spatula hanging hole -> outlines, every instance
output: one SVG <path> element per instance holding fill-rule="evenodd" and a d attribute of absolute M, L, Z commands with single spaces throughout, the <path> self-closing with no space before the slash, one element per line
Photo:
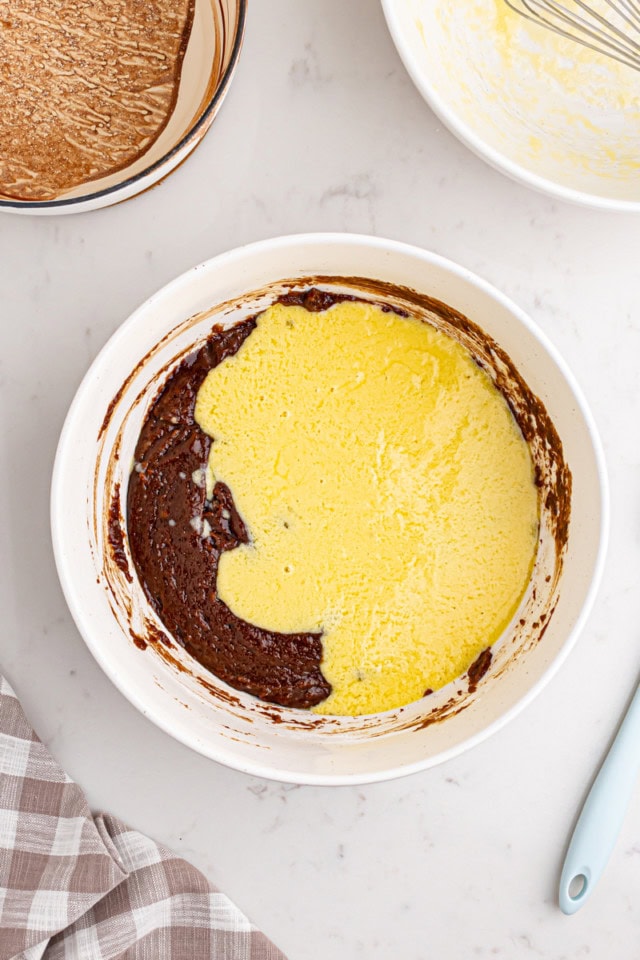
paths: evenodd
<path fill-rule="evenodd" d="M 570 899 L 574 901 L 579 900 L 586 891 L 587 885 L 587 879 L 584 874 L 578 874 L 573 877 L 570 882 L 568 888 L 568 894 Z"/>

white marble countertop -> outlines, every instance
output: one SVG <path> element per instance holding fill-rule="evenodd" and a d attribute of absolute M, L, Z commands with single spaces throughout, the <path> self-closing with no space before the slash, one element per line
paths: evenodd
<path fill-rule="evenodd" d="M 635 797 L 607 873 L 583 912 L 566 919 L 556 907 L 556 889 L 565 844 L 577 810 L 640 672 L 640 392 L 637 388 L 640 357 L 640 218 L 591 211 L 551 201 L 495 173 L 445 131 L 414 89 L 391 44 L 377 0 L 251 0 L 244 52 L 227 101 L 213 128 L 192 158 L 158 188 L 111 210 L 45 219 L 0 216 L 1 411 L 0 526 L 2 545 L 0 663 L 41 736 L 71 775 L 84 787 L 94 807 L 111 811 L 190 858 L 221 886 L 293 960 L 526 958 L 638 957 L 640 933 L 640 791 Z M 561 349 L 585 390 L 603 437 L 612 483 L 612 535 L 604 582 L 588 626 L 565 666 L 530 708 L 489 741 L 444 766 L 399 781 L 361 788 L 299 788 L 260 781 L 220 767 L 176 743 L 137 713 L 103 675 L 75 630 L 56 578 L 49 535 L 48 496 L 53 455 L 66 409 L 89 362 L 117 326 L 151 292 L 193 264 L 236 245 L 279 233 L 343 229 L 411 241 L 456 260 L 492 281 L 527 310 Z"/>

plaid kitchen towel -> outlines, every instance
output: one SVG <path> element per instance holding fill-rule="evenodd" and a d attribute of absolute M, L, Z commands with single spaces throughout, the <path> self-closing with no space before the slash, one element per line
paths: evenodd
<path fill-rule="evenodd" d="M 199 871 L 164 847 L 108 815 L 92 816 L 81 790 L 54 761 L 29 724 L 10 685 L 0 676 L 0 960 L 251 960 L 284 960 L 282 953 L 256 929 L 225 895 L 213 888 Z"/>

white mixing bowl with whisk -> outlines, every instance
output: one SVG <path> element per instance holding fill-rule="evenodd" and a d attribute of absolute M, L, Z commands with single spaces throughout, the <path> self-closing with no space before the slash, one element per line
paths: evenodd
<path fill-rule="evenodd" d="M 525 20 L 502 0 L 468 0 L 464 3 L 452 3 L 448 0 L 381 0 L 388 25 L 401 58 L 419 91 L 450 130 L 478 155 L 509 176 L 556 197 L 610 210 L 640 211 L 640 72 Z"/>

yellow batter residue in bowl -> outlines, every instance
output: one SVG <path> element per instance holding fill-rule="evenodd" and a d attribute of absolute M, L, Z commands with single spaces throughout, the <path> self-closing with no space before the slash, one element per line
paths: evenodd
<path fill-rule="evenodd" d="M 556 33 L 512 10 L 504 0 L 465 0 L 464 4 L 444 0 L 397 0 L 398 11 L 407 10 L 408 35 L 415 44 L 421 74 L 440 96 L 444 105 L 485 145 L 535 174 L 565 187 L 605 198 L 636 201 L 640 198 L 640 73 L 632 68 Z M 631 38 L 634 31 L 613 10 L 607 0 L 589 0 L 589 6 Z M 567 4 L 575 14 L 581 12 L 576 2 Z"/>
<path fill-rule="evenodd" d="M 213 477 L 229 485 L 252 542 L 221 555 L 217 587 L 220 598 L 242 619 L 276 632 L 323 632 L 322 670 L 334 690 L 315 710 L 319 713 L 353 715 L 382 711 L 412 702 L 463 673 L 480 652 L 499 637 L 518 606 L 531 574 L 537 540 L 538 504 L 530 452 L 502 395 L 461 345 L 432 326 L 361 302 L 342 302 L 319 314 L 277 303 L 259 317 L 257 326 L 236 354 L 210 371 L 197 396 L 196 421 L 213 439 L 209 464 Z"/>

